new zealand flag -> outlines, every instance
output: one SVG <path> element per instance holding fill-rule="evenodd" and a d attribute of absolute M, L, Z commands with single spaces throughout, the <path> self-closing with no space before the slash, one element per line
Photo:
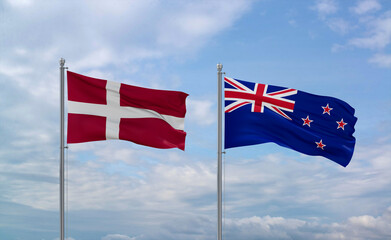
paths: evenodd
<path fill-rule="evenodd" d="M 311 94 L 293 89 L 249 82 L 225 77 L 225 149 L 230 148 L 272 142 L 305 154 L 323 156 L 345 167 L 349 164 L 353 154 L 355 144 L 354 127 L 357 119 L 354 115 L 355 110 L 350 105 L 343 101 L 332 97 L 320 96 Z"/>

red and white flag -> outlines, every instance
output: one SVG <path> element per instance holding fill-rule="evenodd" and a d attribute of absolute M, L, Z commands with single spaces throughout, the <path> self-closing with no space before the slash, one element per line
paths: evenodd
<path fill-rule="evenodd" d="M 186 133 L 184 130 L 184 119 L 186 112 L 186 98 L 188 94 L 182 92 L 150 89 L 128 85 L 121 83 L 88 77 L 68 71 L 67 73 L 68 89 L 68 126 L 67 143 L 77 143 L 113 139 L 120 139 L 130 141 L 138 144 L 158 148 L 178 148 L 184 150 Z"/>

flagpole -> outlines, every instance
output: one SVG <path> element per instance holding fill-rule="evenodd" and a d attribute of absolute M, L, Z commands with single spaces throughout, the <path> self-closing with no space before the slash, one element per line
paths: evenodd
<path fill-rule="evenodd" d="M 65 110 L 64 109 L 64 74 L 65 66 L 64 68 L 65 60 L 66 59 L 61 58 L 60 61 L 60 173 L 59 171 L 60 179 L 60 240 L 64 240 L 64 147 L 64 114 Z"/>
<path fill-rule="evenodd" d="M 218 91 L 218 161 L 217 182 L 217 186 L 218 192 L 217 190 L 218 212 L 218 236 L 217 240 L 222 240 L 222 71 L 223 65 L 219 63 L 217 66 Z"/>

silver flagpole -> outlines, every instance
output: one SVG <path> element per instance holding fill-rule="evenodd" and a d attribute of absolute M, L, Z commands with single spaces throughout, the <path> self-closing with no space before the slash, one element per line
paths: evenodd
<path fill-rule="evenodd" d="M 60 128 L 60 173 L 59 171 L 60 179 L 60 240 L 64 240 L 64 134 L 64 100 L 64 74 L 65 66 L 64 68 L 65 60 L 66 59 L 61 58 L 60 61 L 60 115 L 60 123 L 61 121 Z"/>
<path fill-rule="evenodd" d="M 221 73 L 223 66 L 222 64 L 217 64 L 217 68 L 218 88 L 218 163 L 217 184 L 218 194 L 217 198 L 218 202 L 218 240 L 222 240 L 222 71 Z"/>

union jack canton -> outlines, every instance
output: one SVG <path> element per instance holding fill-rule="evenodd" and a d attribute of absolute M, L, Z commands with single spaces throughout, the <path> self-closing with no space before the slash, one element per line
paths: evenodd
<path fill-rule="evenodd" d="M 355 110 L 344 101 L 331 97 L 315 95 L 294 89 L 244 81 L 225 77 L 225 148 L 230 148 L 272 142 L 305 154 L 323 156 L 345 167 L 349 164 L 353 154 L 355 144 L 354 127 L 357 119 L 354 115 Z"/>

